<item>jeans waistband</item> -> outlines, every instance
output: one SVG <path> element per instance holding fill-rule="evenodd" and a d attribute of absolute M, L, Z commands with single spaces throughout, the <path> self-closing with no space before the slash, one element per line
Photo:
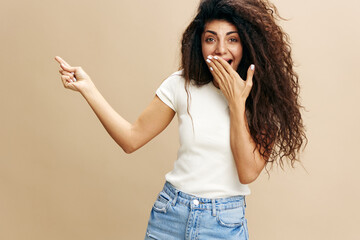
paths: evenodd
<path fill-rule="evenodd" d="M 174 205 L 178 203 L 182 204 L 189 207 L 193 209 L 207 209 L 212 210 L 214 216 L 215 212 L 216 214 L 216 210 L 222 210 L 234 208 L 244 206 L 246 207 L 245 195 L 241 195 L 223 198 L 214 198 L 216 199 L 198 197 L 190 194 L 185 193 L 176 189 L 172 184 L 166 181 L 163 190 L 172 200 L 171 204 Z"/>

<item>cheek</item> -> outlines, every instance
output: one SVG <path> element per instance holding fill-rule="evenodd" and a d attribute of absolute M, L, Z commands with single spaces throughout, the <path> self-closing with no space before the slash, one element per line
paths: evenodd
<path fill-rule="evenodd" d="M 235 61 L 233 67 L 236 70 L 238 67 L 241 61 L 243 53 L 241 46 L 240 48 L 234 48 L 232 52 L 235 59 Z"/>
<path fill-rule="evenodd" d="M 240 52 L 239 55 L 239 62 L 242 58 L 242 52 Z"/>
<path fill-rule="evenodd" d="M 239 56 L 242 56 L 243 49 L 241 43 L 236 49 L 236 51 Z"/>
<path fill-rule="evenodd" d="M 235 50 L 234 53 L 235 56 L 238 61 L 240 62 L 242 58 L 243 53 L 242 48 L 239 48 Z"/>
<path fill-rule="evenodd" d="M 204 58 L 206 59 L 208 55 L 210 55 L 212 52 L 210 47 L 205 45 L 205 47 L 203 44 L 202 49 L 202 53 Z"/>

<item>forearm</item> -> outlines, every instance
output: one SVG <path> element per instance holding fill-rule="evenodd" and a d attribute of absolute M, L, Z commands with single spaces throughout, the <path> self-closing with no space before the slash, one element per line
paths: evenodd
<path fill-rule="evenodd" d="M 230 142 L 232 151 L 236 165 L 239 178 L 240 182 L 246 184 L 250 183 L 256 179 L 265 165 L 265 162 L 259 152 L 254 141 L 251 136 L 245 112 L 245 104 L 238 103 L 234 104 L 230 107 Z"/>
<path fill-rule="evenodd" d="M 131 129 L 132 125 L 118 114 L 110 105 L 101 94 L 95 86 L 93 86 L 81 91 L 82 95 L 86 100 L 106 130 L 109 134 L 122 149 L 127 153 L 132 152 L 133 145 L 132 147 Z"/>
<path fill-rule="evenodd" d="M 134 124 L 131 124 L 119 115 L 108 103 L 100 93 L 84 70 L 80 67 L 72 67 L 58 56 L 54 59 L 59 62 L 62 69 L 58 71 L 62 74 L 61 79 L 64 85 L 64 87 L 81 93 L 88 103 L 106 130 L 119 146 L 127 153 L 131 153 L 141 147 L 157 135 L 166 128 L 173 118 L 175 114 L 174 110 L 169 107 L 156 96 L 146 109 L 141 114 Z"/>

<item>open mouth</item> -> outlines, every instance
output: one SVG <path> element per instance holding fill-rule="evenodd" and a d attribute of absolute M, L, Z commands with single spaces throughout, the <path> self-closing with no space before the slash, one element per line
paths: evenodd
<path fill-rule="evenodd" d="M 233 60 L 227 60 L 227 61 L 231 66 L 232 61 Z"/>

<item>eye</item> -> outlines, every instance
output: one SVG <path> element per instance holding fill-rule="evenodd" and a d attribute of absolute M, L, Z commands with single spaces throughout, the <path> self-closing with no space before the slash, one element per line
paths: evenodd
<path fill-rule="evenodd" d="M 235 38 L 232 38 L 228 41 L 232 42 L 236 42 L 239 41 Z"/>
<path fill-rule="evenodd" d="M 215 39 L 211 37 L 208 37 L 208 39 L 207 37 L 205 41 L 207 42 L 211 42 L 215 41 Z"/>

